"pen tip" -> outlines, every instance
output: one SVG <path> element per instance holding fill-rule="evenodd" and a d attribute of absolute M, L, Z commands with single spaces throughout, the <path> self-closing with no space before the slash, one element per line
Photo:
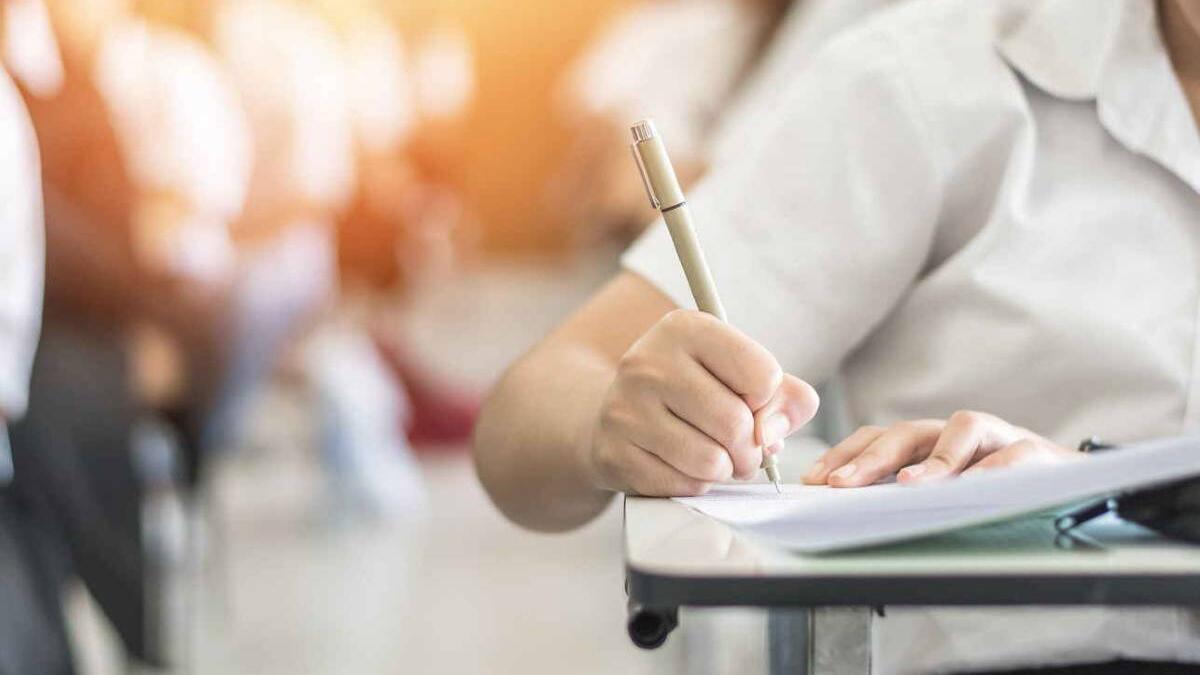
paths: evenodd
<path fill-rule="evenodd" d="M 776 492 L 781 495 L 782 494 L 782 490 L 779 481 L 775 481 L 773 482 Z"/>

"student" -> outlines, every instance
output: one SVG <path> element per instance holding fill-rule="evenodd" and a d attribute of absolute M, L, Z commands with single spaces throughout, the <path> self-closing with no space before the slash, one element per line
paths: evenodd
<path fill-rule="evenodd" d="M 40 328 L 43 286 L 44 239 L 39 161 L 35 133 L 17 88 L 5 69 L 0 67 L 0 673 L 38 672 L 53 675 L 70 672 L 69 649 L 54 574 L 39 563 L 39 552 L 45 542 L 45 513 L 24 499 L 11 485 L 12 473 L 8 426 L 22 418 L 28 408 L 30 375 Z M 6 62 L 12 62 L 12 17 L 0 3 L 0 48 L 4 48 Z M 27 75 L 32 70 L 20 68 Z"/>
<path fill-rule="evenodd" d="M 49 97 L 26 85 L 26 102 L 38 136 L 45 201 L 47 241 L 46 298 L 43 329 L 31 380 L 28 414 L 11 429 L 17 476 L 12 487 L 32 505 L 29 512 L 45 516 L 37 562 L 56 585 L 77 573 L 111 621 L 132 658 L 145 663 L 160 663 L 167 657 L 159 619 L 156 567 L 143 558 L 142 482 L 131 455 L 133 426 L 143 404 L 135 396 L 129 337 L 132 328 L 152 325 L 194 355 L 212 355 L 215 295 L 227 255 L 227 221 L 240 207 L 246 171 L 237 167 L 250 161 L 238 151 L 237 109 L 214 64 L 193 40 L 135 18 L 122 2 L 53 0 L 48 9 L 61 50 L 61 88 Z"/>
<path fill-rule="evenodd" d="M 29 376 L 39 333 L 43 284 L 44 242 L 38 153 L 33 128 L 16 87 L 6 73 L 0 70 L 0 142 L 5 150 L 0 155 L 3 159 L 0 168 L 0 239 L 4 242 L 0 249 L 0 435 L 7 434 L 6 423 L 20 417 L 27 407 Z M 0 6 L 0 47 L 8 47 L 5 9 Z M 0 465 L 10 459 L 0 455 Z M 1 481 L 7 471 L 0 466 Z M 0 436 L 0 446 L 4 445 L 4 437 Z"/>
<path fill-rule="evenodd" d="M 213 419 L 207 424 L 205 447 L 227 447 L 237 435 L 248 395 L 261 383 L 283 349 L 329 300 L 334 288 L 334 222 L 351 194 L 355 183 L 352 127 L 344 78 L 344 69 L 336 33 L 302 2 L 287 0 L 220 0 L 203 11 L 214 47 L 233 78 L 251 124 L 255 157 L 246 209 L 232 232 L 241 252 L 232 322 L 232 362 L 217 397 Z"/>
<path fill-rule="evenodd" d="M 1179 0 L 915 1 L 839 36 L 789 83 L 787 95 L 693 194 L 691 203 L 733 326 L 678 308 L 692 305 L 665 229 L 658 223 L 624 256 L 624 271 L 505 375 L 486 406 L 477 429 L 476 458 L 481 479 L 496 503 L 513 520 L 536 529 L 561 530 L 587 523 L 621 491 L 665 496 L 702 493 L 715 481 L 754 476 L 763 444 L 774 450 L 814 412 L 815 395 L 793 372 L 817 383 L 840 371 L 851 414 L 864 427 L 828 453 L 805 480 L 857 486 L 899 469 L 902 482 L 940 478 L 971 467 L 1072 458 L 1077 439 L 1093 434 L 1118 441 L 1193 432 L 1200 426 L 1200 383 L 1194 362 L 1200 292 L 1200 5 Z M 892 610 L 874 625 L 875 672 L 948 672 L 1091 663 L 1086 672 L 1181 672 L 1162 662 L 1200 662 L 1200 622 L 1188 609 L 1075 608 Z"/>

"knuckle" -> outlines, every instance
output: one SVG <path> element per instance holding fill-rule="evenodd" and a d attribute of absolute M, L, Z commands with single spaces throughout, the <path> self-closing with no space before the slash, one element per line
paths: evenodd
<path fill-rule="evenodd" d="M 666 314 L 660 321 L 660 325 L 665 331 L 675 334 L 682 334 L 695 330 L 700 323 L 702 319 L 699 312 L 693 310 L 675 309 Z"/>
<path fill-rule="evenodd" d="M 743 445 L 752 437 L 754 429 L 754 419 L 748 408 L 740 405 L 725 406 L 717 413 L 716 420 L 720 428 L 717 440 L 726 449 L 733 449 Z"/>
<path fill-rule="evenodd" d="M 777 360 L 764 348 L 749 338 L 744 336 L 732 346 L 731 356 L 741 371 L 748 375 L 746 396 L 765 402 L 781 386 L 783 379 L 783 371 Z"/>
<path fill-rule="evenodd" d="M 600 423 L 601 427 L 611 430 L 625 428 L 630 421 L 630 415 L 620 400 L 609 400 L 602 408 L 600 412 Z"/>
<path fill-rule="evenodd" d="M 755 424 L 753 416 L 747 408 L 741 408 L 737 414 L 732 429 L 735 435 L 735 442 L 748 442 L 753 438 Z"/>
<path fill-rule="evenodd" d="M 619 376 L 628 377 L 640 375 L 654 370 L 653 365 L 653 360 L 644 353 L 642 349 L 635 347 L 625 352 L 618 361 L 617 368 Z"/>
<path fill-rule="evenodd" d="M 620 459 L 617 451 L 606 444 L 602 444 L 593 450 L 592 462 L 598 474 L 609 484 L 615 484 L 621 482 L 624 466 Z"/>
<path fill-rule="evenodd" d="M 736 473 L 739 477 L 745 478 L 752 477 L 762 463 L 762 454 L 761 449 L 755 446 L 750 446 L 731 453 L 735 467 Z"/>
<path fill-rule="evenodd" d="M 704 450 L 698 458 L 697 465 L 698 478 L 713 482 L 724 479 L 728 465 L 725 452 L 716 448 Z"/>
<path fill-rule="evenodd" d="M 965 427 L 974 427 L 979 425 L 982 421 L 982 413 L 971 410 L 958 410 L 951 415 L 948 422 Z"/>
<path fill-rule="evenodd" d="M 639 353 L 631 353 L 623 356 L 618 364 L 616 381 L 619 388 L 630 393 L 638 392 L 657 391 L 667 378 L 664 368 L 653 358 L 647 355 Z"/>

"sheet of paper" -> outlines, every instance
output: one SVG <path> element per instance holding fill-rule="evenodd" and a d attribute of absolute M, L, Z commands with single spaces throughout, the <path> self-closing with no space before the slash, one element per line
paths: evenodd
<path fill-rule="evenodd" d="M 719 485 L 705 496 L 676 499 L 689 507 L 791 549 L 804 552 L 824 552 L 898 541 L 1013 517 L 1129 489 L 1200 475 L 1200 436 L 1148 442 L 1056 464 L 1021 466 L 912 486 L 892 483 L 854 489 L 785 485 L 781 496 L 768 484 Z"/>

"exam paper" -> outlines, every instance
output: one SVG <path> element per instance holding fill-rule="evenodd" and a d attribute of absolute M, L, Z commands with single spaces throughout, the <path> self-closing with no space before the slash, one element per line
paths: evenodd
<path fill-rule="evenodd" d="M 731 484 L 718 486 L 704 496 L 675 499 L 691 508 L 787 548 L 803 552 L 825 552 L 899 541 L 981 524 L 1129 490 L 1200 475 L 1200 436 L 1146 442 L 1059 463 L 1012 467 L 917 485 L 883 484 L 862 488 L 844 489 L 786 484 L 782 496 L 769 484 Z"/>

